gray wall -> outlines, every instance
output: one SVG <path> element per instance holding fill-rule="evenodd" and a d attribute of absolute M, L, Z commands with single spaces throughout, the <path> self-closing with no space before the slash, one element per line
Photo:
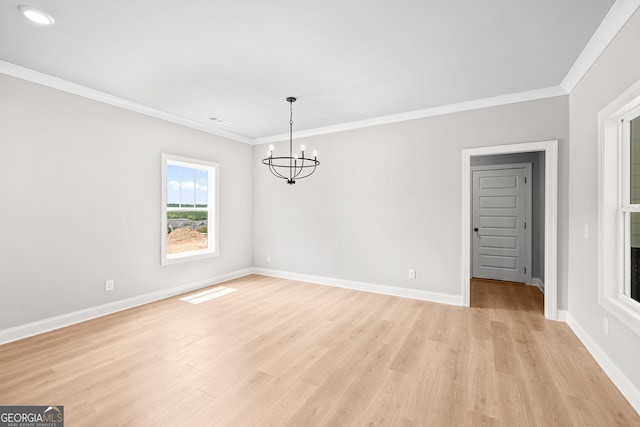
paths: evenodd
<path fill-rule="evenodd" d="M 559 309 L 567 308 L 567 270 L 568 96 L 541 100 L 513 104 L 305 138 L 295 141 L 297 145 L 304 143 L 308 150 L 318 150 L 321 165 L 315 175 L 291 186 L 272 176 L 260 162 L 268 149 L 265 145 L 254 148 L 254 265 L 264 268 L 456 295 L 461 295 L 461 162 L 463 148 L 559 139 Z M 406 278 L 409 267 L 417 270 L 417 279 Z M 276 144 L 276 151 L 287 151 L 287 142 Z M 272 255 L 272 261 L 267 263 L 266 254 Z"/>
<path fill-rule="evenodd" d="M 477 156 L 471 158 L 471 166 L 477 166 L 496 165 L 516 163 L 532 163 L 532 173 L 533 177 L 531 182 L 532 194 L 532 231 L 532 277 L 537 278 L 544 282 L 544 256 L 545 252 L 544 239 L 545 211 L 545 196 L 544 192 L 545 180 L 545 156 L 544 152 L 533 152 L 531 153 L 524 153 L 497 155 Z"/>
<path fill-rule="evenodd" d="M 252 263 L 252 147 L 25 81 L 0 74 L 0 201 L 0 330 L 106 303 L 192 283 L 249 267 Z M 212 259 L 160 267 L 160 226 L 161 152 L 214 161 L 220 163 L 220 256 Z M 115 279 L 115 291 L 104 293 L 105 279 Z"/>
<path fill-rule="evenodd" d="M 570 95 L 570 129 L 571 137 L 570 182 L 569 243 L 570 247 L 569 268 L 569 312 L 594 341 L 628 377 L 636 387 L 640 389 L 640 370 L 637 365 L 640 352 L 640 338 L 598 304 L 598 243 L 599 223 L 598 194 L 598 113 L 618 96 L 640 79 L 640 56 L 637 51 L 640 38 L 640 11 L 637 10 Z M 603 334 L 603 317 L 609 318 L 609 336 Z M 585 239 L 583 231 L 584 224 L 589 226 L 589 238 Z"/>

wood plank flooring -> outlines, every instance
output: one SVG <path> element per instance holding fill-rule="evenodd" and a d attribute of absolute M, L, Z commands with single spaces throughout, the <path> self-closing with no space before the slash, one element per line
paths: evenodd
<path fill-rule="evenodd" d="M 640 418 L 565 324 L 544 320 L 542 295 L 537 288 L 516 284 L 473 280 L 470 309 L 259 276 L 249 276 L 223 284 L 239 291 L 196 305 L 172 298 L 5 345 L 0 346 L 0 405 L 65 405 L 66 426 L 369 426 L 640 426 Z"/>

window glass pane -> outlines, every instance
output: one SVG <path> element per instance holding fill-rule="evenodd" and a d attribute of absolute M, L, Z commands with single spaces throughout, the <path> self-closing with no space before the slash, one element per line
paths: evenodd
<path fill-rule="evenodd" d="M 629 296 L 633 299 L 640 302 L 640 212 L 632 212 L 630 215 L 630 233 L 631 251 L 630 270 L 631 291 Z"/>
<path fill-rule="evenodd" d="M 630 204 L 640 204 L 640 117 L 636 117 L 635 119 L 631 120 L 630 125 L 630 189 Z"/>
<path fill-rule="evenodd" d="M 208 170 L 196 169 L 196 207 L 208 207 Z"/>
<path fill-rule="evenodd" d="M 175 165 L 167 164 L 167 207 L 179 207 L 180 203 L 180 167 Z"/>
<path fill-rule="evenodd" d="M 167 213 L 167 224 L 166 249 L 167 254 L 175 254 L 208 249 L 208 212 L 195 212 L 173 211 Z"/>
<path fill-rule="evenodd" d="M 195 203 L 195 168 L 183 167 L 181 169 L 181 207 L 194 207 Z"/>
<path fill-rule="evenodd" d="M 162 252 L 163 256 L 161 261 L 163 265 L 217 256 L 218 240 L 216 234 L 217 225 L 215 208 L 217 203 L 215 188 L 211 183 L 216 174 L 217 165 L 207 162 L 182 158 L 163 154 L 163 166 L 165 170 L 166 180 L 163 184 L 163 193 L 166 197 L 167 202 L 163 209 Z M 213 221 L 213 229 L 209 232 L 209 221 Z"/>

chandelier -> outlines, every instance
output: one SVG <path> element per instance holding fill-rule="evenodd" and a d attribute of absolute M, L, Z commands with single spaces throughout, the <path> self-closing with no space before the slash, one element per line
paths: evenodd
<path fill-rule="evenodd" d="M 290 139 L 289 156 L 273 156 L 273 146 L 271 145 L 269 149 L 268 156 L 262 160 L 263 164 L 268 166 L 272 174 L 277 177 L 286 180 L 289 185 L 295 184 L 296 179 L 300 179 L 305 178 L 313 174 L 320 163 L 317 159 L 317 153 L 313 151 L 313 158 L 305 157 L 305 147 L 301 144 L 301 155 L 293 154 L 292 143 L 292 138 L 293 116 L 292 106 L 296 99 L 295 97 L 287 97 L 286 101 L 290 103 Z"/>

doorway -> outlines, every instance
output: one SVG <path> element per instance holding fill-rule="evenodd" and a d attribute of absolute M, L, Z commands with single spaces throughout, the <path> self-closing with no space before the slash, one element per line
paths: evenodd
<path fill-rule="evenodd" d="M 541 261 L 544 272 L 544 286 L 545 290 L 544 307 L 545 317 L 552 320 L 557 320 L 558 316 L 557 303 L 557 186 L 558 176 L 557 140 L 504 145 L 466 149 L 462 149 L 462 255 L 461 259 L 462 281 L 462 300 L 464 306 L 470 306 L 470 285 L 472 266 L 471 252 L 472 244 L 472 212 L 471 207 L 472 185 L 472 177 L 471 168 L 472 158 L 482 156 L 536 152 L 544 152 L 544 246 L 544 255 Z"/>
<path fill-rule="evenodd" d="M 493 164 L 486 166 L 473 166 L 475 159 L 472 159 L 471 171 L 472 175 L 472 277 L 530 284 L 532 283 L 532 199 L 533 186 L 532 163 Z"/>

